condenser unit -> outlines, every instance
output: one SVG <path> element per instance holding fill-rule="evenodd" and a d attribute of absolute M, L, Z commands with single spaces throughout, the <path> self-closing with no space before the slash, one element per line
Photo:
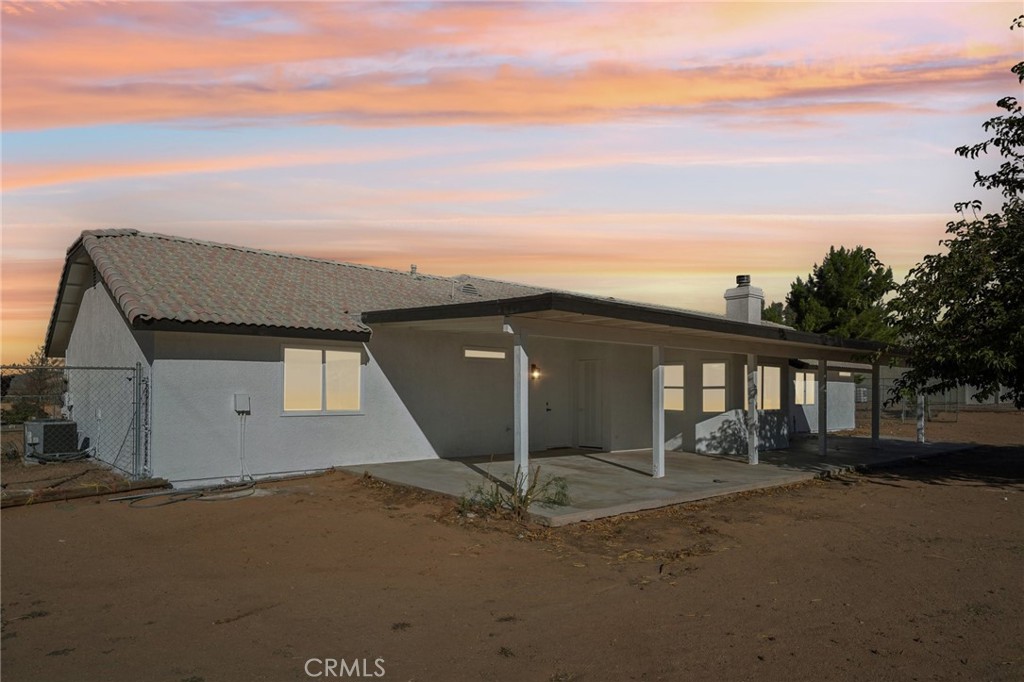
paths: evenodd
<path fill-rule="evenodd" d="M 37 455 L 50 456 L 75 453 L 79 450 L 77 424 L 73 421 L 54 419 L 28 421 L 24 423 L 25 451 L 25 457 L 31 457 Z"/>

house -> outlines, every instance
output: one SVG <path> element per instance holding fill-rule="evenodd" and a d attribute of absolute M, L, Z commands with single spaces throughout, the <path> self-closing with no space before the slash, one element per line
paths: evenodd
<path fill-rule="evenodd" d="M 136 475 L 157 475 L 184 486 L 358 464 L 514 452 L 517 467 L 529 467 L 529 452 L 564 447 L 652 451 L 652 476 L 663 476 L 666 453 L 674 450 L 741 455 L 756 463 L 759 450 L 787 447 L 792 430 L 842 421 L 830 408 L 830 394 L 839 392 L 828 362 L 851 362 L 880 349 L 877 345 L 801 332 L 760 320 L 763 294 L 743 276 L 726 294 L 725 316 L 565 292 L 464 275 L 451 278 L 304 257 L 131 230 L 86 231 L 69 247 L 46 339 L 46 355 L 65 358 L 69 367 L 138 367 L 140 395 L 148 397 L 138 410 Z M 74 410 L 81 434 L 88 436 L 90 410 Z M 790 366 L 798 358 L 813 358 L 814 372 Z M 70 395 L 87 395 L 89 387 L 69 385 Z M 820 429 L 819 444 L 824 449 L 827 429 Z M 793 420 L 797 405 L 803 420 Z"/>

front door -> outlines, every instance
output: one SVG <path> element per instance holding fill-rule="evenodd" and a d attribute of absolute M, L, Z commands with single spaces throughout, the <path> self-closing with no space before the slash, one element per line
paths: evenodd
<path fill-rule="evenodd" d="M 601 368 L 599 360 L 578 360 L 577 364 L 576 379 L 576 445 L 580 447 L 603 448 L 602 427 L 602 402 Z"/>

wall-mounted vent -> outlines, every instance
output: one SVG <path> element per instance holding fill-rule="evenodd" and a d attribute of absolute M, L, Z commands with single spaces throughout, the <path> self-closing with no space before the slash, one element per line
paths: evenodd
<path fill-rule="evenodd" d="M 475 296 L 480 296 L 479 292 L 475 285 L 469 282 L 467 282 L 459 286 L 459 291 L 466 295 Z"/>

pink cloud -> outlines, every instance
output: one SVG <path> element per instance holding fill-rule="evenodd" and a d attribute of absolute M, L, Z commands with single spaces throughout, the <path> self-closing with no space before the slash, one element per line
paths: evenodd
<path fill-rule="evenodd" d="M 5 29 L 3 125 L 10 130 L 125 122 L 287 119 L 356 125 L 589 122 L 652 116 L 726 106 L 754 106 L 760 114 L 781 116 L 880 113 L 967 88 L 1000 88 L 1007 80 L 1005 70 L 1016 58 L 1012 40 L 924 45 L 855 54 L 821 47 L 821 38 L 806 39 L 805 15 L 817 18 L 827 34 L 834 30 L 824 19 L 859 21 L 850 9 L 747 4 L 734 6 L 676 4 L 571 6 L 444 4 L 418 11 L 396 4 L 354 9 L 339 3 L 267 4 L 295 26 L 294 30 L 271 32 L 223 28 L 216 15 L 231 3 L 138 3 L 127 6 L 76 5 L 60 11 L 35 10 L 9 18 Z M 782 33 L 769 49 L 762 36 L 750 43 L 751 31 L 766 29 Z M 121 22 L 96 21 L 116 13 Z M 807 40 L 819 50 L 809 58 Z"/>
<path fill-rule="evenodd" d="M 279 224 L 270 229 L 248 223 L 172 230 L 183 235 L 268 249 L 400 269 L 416 262 L 421 272 L 445 275 L 466 273 L 715 312 L 719 311 L 720 291 L 709 282 L 720 282 L 723 289 L 735 274 L 745 271 L 764 283 L 770 297 L 781 299 L 793 278 L 806 275 L 832 245 L 869 245 L 901 278 L 923 253 L 934 251 L 949 215 L 728 215 L 628 213 L 594 213 L 490 216 L 379 223 L 354 221 L 344 227 Z M 61 261 L 52 259 L 16 260 L 6 253 L 3 266 L 3 362 L 18 361 L 41 344 L 59 279 Z M 70 242 L 77 235 L 69 229 L 51 229 L 47 235 Z M 11 246 L 20 251 L 29 244 L 15 241 Z"/>
<path fill-rule="evenodd" d="M 273 168 L 288 168 L 318 165 L 354 165 L 406 159 L 452 151 L 451 147 L 443 148 L 361 148 L 315 151 L 289 152 L 213 157 L 201 157 L 143 160 L 126 160 L 82 162 L 59 162 L 46 164 L 26 163 L 9 163 L 4 165 L 4 190 L 8 191 L 33 187 L 136 177 L 240 171 Z"/>

